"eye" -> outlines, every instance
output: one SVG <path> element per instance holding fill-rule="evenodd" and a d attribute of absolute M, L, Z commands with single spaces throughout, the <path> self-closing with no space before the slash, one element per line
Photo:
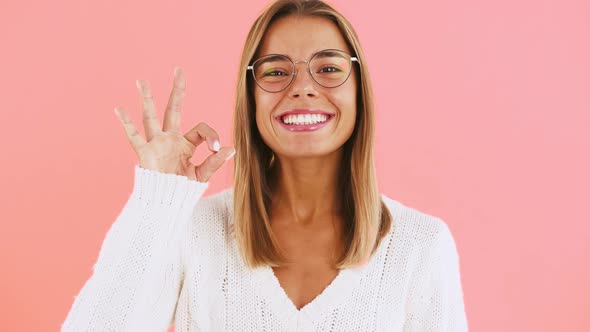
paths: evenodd
<path fill-rule="evenodd" d="M 316 72 L 321 73 L 331 73 L 342 72 L 341 68 L 340 68 L 336 66 L 332 66 L 328 65 L 321 68 Z"/>
<path fill-rule="evenodd" d="M 288 76 L 289 74 L 284 71 L 277 69 L 271 69 L 265 71 L 262 76 L 268 77 L 269 76 Z"/>

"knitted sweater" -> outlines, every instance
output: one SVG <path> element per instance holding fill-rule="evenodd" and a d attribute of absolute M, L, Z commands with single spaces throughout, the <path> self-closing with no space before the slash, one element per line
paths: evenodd
<path fill-rule="evenodd" d="M 166 331 L 174 321 L 176 331 L 467 331 L 467 325 L 459 267 L 459 259 L 453 237 L 444 221 L 406 206 L 383 195 L 381 196 L 393 217 L 392 227 L 366 265 L 356 268 L 341 269 L 335 279 L 312 301 L 299 310 L 288 297 L 270 267 L 249 269 L 244 265 L 231 231 L 233 223 L 233 191 L 229 189 L 205 198 L 201 198 L 208 184 L 190 180 L 186 177 L 144 169 L 136 165 L 133 190 L 129 199 L 107 233 L 90 277 L 82 287 L 61 327 L 61 331 Z"/>

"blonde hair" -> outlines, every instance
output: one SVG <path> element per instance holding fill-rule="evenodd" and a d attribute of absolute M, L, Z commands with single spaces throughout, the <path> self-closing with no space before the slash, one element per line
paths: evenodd
<path fill-rule="evenodd" d="M 234 122 L 234 144 L 236 151 L 234 162 L 234 231 L 241 254 L 247 266 L 253 268 L 266 265 L 276 267 L 286 263 L 280 252 L 277 240 L 272 230 L 269 215 L 271 199 L 270 172 L 274 158 L 273 151 L 263 142 L 256 124 L 253 90 L 255 84 L 246 69 L 256 55 L 266 31 L 275 20 L 292 15 L 319 17 L 327 18 L 336 24 L 352 52 L 360 60 L 360 70 L 355 72 L 357 79 L 357 113 L 355 127 L 351 136 L 343 146 L 343 157 L 338 190 L 341 194 L 344 222 L 344 251 L 336 267 L 343 268 L 361 264 L 369 258 L 391 226 L 392 218 L 381 198 L 376 184 L 373 155 L 374 137 L 374 116 L 373 95 L 364 55 L 357 36 L 350 23 L 339 13 L 326 3 L 318 0 L 278 0 L 267 7 L 254 23 L 246 39 L 239 67 Z"/>

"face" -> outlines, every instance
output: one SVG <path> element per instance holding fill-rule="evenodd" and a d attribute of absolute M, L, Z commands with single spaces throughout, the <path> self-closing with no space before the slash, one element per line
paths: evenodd
<path fill-rule="evenodd" d="M 353 71 L 344 84 L 334 88 L 327 88 L 316 83 L 310 75 L 304 62 L 300 62 L 296 64 L 297 75 L 289 87 L 282 91 L 273 93 L 267 92 L 255 84 L 254 93 L 256 108 L 256 120 L 258 129 L 264 141 L 279 157 L 295 158 L 324 156 L 339 151 L 353 131 L 356 117 L 356 86 L 355 69 L 356 63 L 352 63 Z M 280 54 L 288 56 L 295 62 L 302 60 L 307 62 L 316 52 L 327 49 L 338 49 L 350 54 L 351 52 L 336 25 L 326 18 L 289 16 L 278 20 L 269 27 L 261 45 L 259 56 L 270 54 Z M 310 119 L 316 124 L 301 123 L 301 115 L 314 114 Z"/>

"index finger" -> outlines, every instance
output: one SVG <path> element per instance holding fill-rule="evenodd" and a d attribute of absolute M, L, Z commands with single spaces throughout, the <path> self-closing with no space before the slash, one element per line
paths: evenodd
<path fill-rule="evenodd" d="M 220 148 L 219 136 L 215 130 L 214 130 L 205 123 L 200 123 L 194 127 L 188 132 L 183 136 L 195 146 L 200 145 L 203 141 L 207 141 L 207 144 L 210 150 L 214 152 L 218 152 Z"/>

